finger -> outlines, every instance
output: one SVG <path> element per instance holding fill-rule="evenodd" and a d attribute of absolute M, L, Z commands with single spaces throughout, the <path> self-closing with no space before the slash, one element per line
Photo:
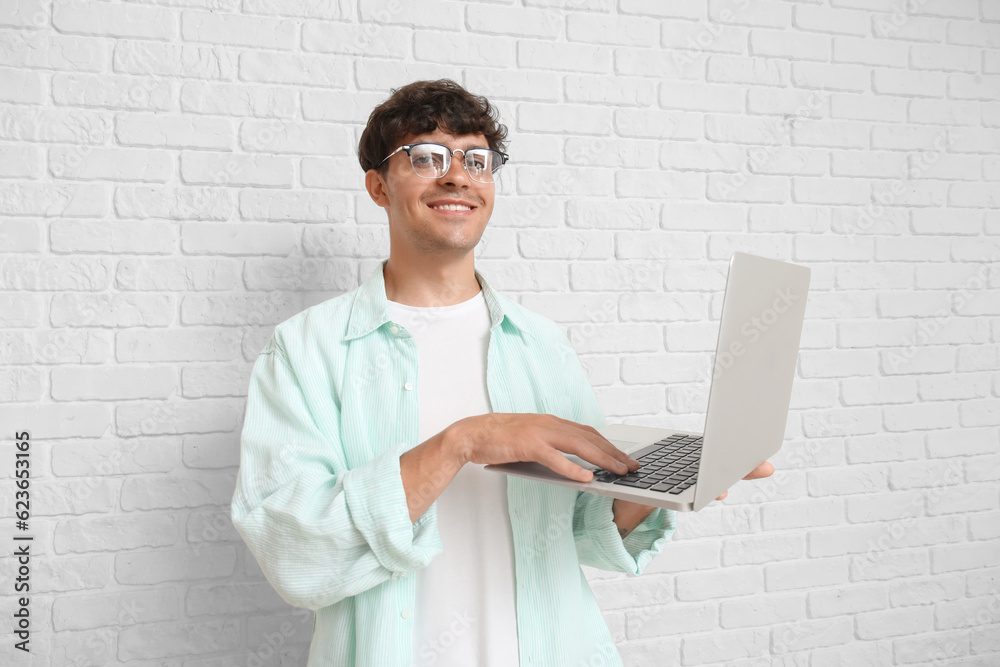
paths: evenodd
<path fill-rule="evenodd" d="M 728 495 L 728 491 L 726 491 L 716 498 L 716 500 L 722 500 Z"/>
<path fill-rule="evenodd" d="M 539 463 L 568 478 L 583 482 L 590 482 L 593 478 L 593 473 L 586 469 L 572 462 L 557 450 L 553 448 L 541 448 L 537 453 L 535 460 Z"/>
<path fill-rule="evenodd" d="M 769 461 L 765 461 L 748 474 L 743 478 L 748 480 L 753 479 L 757 479 L 767 477 L 773 474 L 774 470 L 773 466 Z"/>
<path fill-rule="evenodd" d="M 630 463 L 629 456 L 619 450 L 591 427 L 565 420 L 561 420 L 554 434 L 548 437 L 548 442 L 558 450 L 572 454 L 604 469 L 623 475 L 636 466 Z"/>

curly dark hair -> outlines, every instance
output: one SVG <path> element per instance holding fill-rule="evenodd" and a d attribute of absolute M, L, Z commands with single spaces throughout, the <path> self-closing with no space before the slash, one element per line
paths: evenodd
<path fill-rule="evenodd" d="M 507 127 L 499 122 L 499 110 L 483 96 L 473 95 L 453 80 L 441 79 L 434 81 L 415 81 L 392 91 L 391 96 L 372 111 L 359 143 L 359 161 L 363 170 L 374 169 L 397 145 L 400 140 L 407 135 L 429 133 L 439 128 L 453 135 L 484 134 L 490 148 L 503 152 L 506 147 Z"/>

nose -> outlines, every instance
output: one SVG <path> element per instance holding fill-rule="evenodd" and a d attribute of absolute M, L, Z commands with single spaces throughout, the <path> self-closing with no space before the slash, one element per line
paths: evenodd
<path fill-rule="evenodd" d="M 468 187 L 470 178 L 465 167 L 465 153 L 463 149 L 458 149 L 453 152 L 449 169 L 441 178 L 443 179 L 445 184 Z M 462 154 L 460 159 L 458 153 Z"/>

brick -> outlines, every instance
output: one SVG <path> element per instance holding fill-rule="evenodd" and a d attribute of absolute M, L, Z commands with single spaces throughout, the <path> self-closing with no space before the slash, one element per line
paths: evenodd
<path fill-rule="evenodd" d="M 569 74 L 564 77 L 567 102 L 595 103 L 607 105 L 638 106 L 647 107 L 655 101 L 655 88 L 650 86 L 648 80 L 620 77 L 609 77 L 601 75 L 587 75 Z"/>
<path fill-rule="evenodd" d="M 395 27 L 377 23 L 370 23 L 365 25 L 334 22 L 325 22 L 309 21 L 302 24 L 302 50 L 355 56 L 380 57 L 402 59 L 409 55 L 411 49 L 413 30 L 405 27 Z M 330 3 L 319 5 L 308 0 L 303 0 L 304 10 L 332 7 Z M 289 3 L 284 3 L 280 8 L 280 14 L 287 15 L 294 11 Z M 270 0 L 252 0 L 261 3 L 262 8 L 266 7 L 271 8 Z"/>
<path fill-rule="evenodd" d="M 192 623 L 160 623 L 155 625 L 156 640 L 150 641 L 150 625 L 123 628 L 118 635 L 118 657 L 123 660 L 147 660 L 179 656 L 202 655 L 223 651 L 234 651 L 240 644 L 240 623 L 235 620 L 204 620 Z"/>
<path fill-rule="evenodd" d="M 58 630 L 76 630 L 115 625 L 122 626 L 134 625 L 143 621 L 151 622 L 175 620 L 178 616 L 178 602 L 176 590 L 162 588 L 139 591 L 124 591 L 109 593 L 85 593 L 72 596 L 60 596 L 53 602 L 53 627 Z"/>
<path fill-rule="evenodd" d="M 0 288 L 7 290 L 50 291 L 98 291 L 106 289 L 110 284 L 110 261 L 103 259 L 71 258 L 70 259 L 46 258 L 13 257 L 5 260 L 0 270 Z"/>
<path fill-rule="evenodd" d="M 146 41 L 129 41 L 121 40 L 115 46 L 113 56 L 114 71 L 131 74 L 222 80 L 232 80 L 236 78 L 237 68 L 236 54 L 220 46 L 207 46 L 168 44 Z"/>
<path fill-rule="evenodd" d="M 601 72 L 607 73 L 611 71 L 612 59 L 612 52 L 608 47 L 579 44 L 556 43 L 544 41 L 518 40 L 516 58 L 517 65 L 521 67 L 547 70 Z"/>
<path fill-rule="evenodd" d="M 593 44 L 606 44 L 624 46 L 655 46 L 659 38 L 659 25 L 645 18 L 635 18 L 627 16 L 611 17 L 576 13 L 566 16 L 566 33 L 568 40 Z"/>
<path fill-rule="evenodd" d="M 779 533 L 742 537 L 734 537 L 727 540 L 723 545 L 722 557 L 725 565 L 739 565 L 760 564 L 780 560 L 804 556 L 805 535 L 783 534 Z"/>
<path fill-rule="evenodd" d="M 609 169 L 581 167 L 572 168 L 541 166 L 526 166 L 515 169 L 520 192 L 527 194 L 545 194 L 551 196 L 574 195 L 611 195 L 614 175 Z"/>
<path fill-rule="evenodd" d="M 259 83 L 346 88 L 350 77 L 349 61 L 341 57 L 312 54 L 294 54 L 267 52 L 243 52 L 239 59 L 239 74 L 241 80 Z"/>
<path fill-rule="evenodd" d="M 185 113 L 246 117 L 271 118 L 293 118 L 296 113 L 296 96 L 291 94 L 288 89 L 275 86 L 193 81 L 182 83 L 180 95 L 180 109 Z"/>
<path fill-rule="evenodd" d="M 834 37 L 833 42 L 833 63 L 841 63 L 862 64 L 904 68 L 908 66 L 908 45 L 876 39 L 848 37 Z"/>
<path fill-rule="evenodd" d="M 220 260 L 209 259 L 185 258 L 181 260 L 173 259 L 124 259 L 119 261 L 116 268 L 115 287 L 121 290 L 154 291 L 204 291 L 234 289 L 238 280 L 236 267 L 232 263 Z"/>
<path fill-rule="evenodd" d="M 117 117 L 115 125 L 115 137 L 118 143 L 123 145 L 174 148 L 191 148 L 225 150 L 230 150 L 235 146 L 233 124 L 229 119 L 208 118 L 186 115 L 123 113 Z"/>
<path fill-rule="evenodd" d="M 125 8 L 116 8 L 110 5 L 99 4 L 83 4 L 67 0 L 56 0 L 53 5 L 52 16 L 52 25 L 61 32 L 108 37 L 133 37 L 149 39 L 174 40 L 178 34 L 177 21 L 173 13 L 166 8 L 132 5 Z"/>
<path fill-rule="evenodd" d="M 945 24 L 938 20 L 912 16 L 896 12 L 889 15 L 872 17 L 872 29 L 875 37 L 910 41 L 939 42 L 943 41 L 945 34 Z"/>
<path fill-rule="evenodd" d="M 0 65 L 31 68 L 94 72 L 106 71 L 109 66 L 110 48 L 101 41 L 88 37 L 69 36 L 41 30 L 26 31 L 4 30 L 0 29 L 0 35 L 6 44 L 14 46 L 0 51 Z M 35 18 L 41 18 L 41 14 L 35 13 Z M 1 11 L 12 5 L 7 3 Z M 48 25 L 47 17 L 43 25 Z"/>
<path fill-rule="evenodd" d="M 55 528 L 53 544 L 57 553 L 83 553 L 95 551 L 119 550 L 146 547 L 169 546 L 176 542 L 178 529 L 176 517 L 164 514 L 153 514 L 146 516 L 75 517 L 71 520 L 60 521 Z"/>
<path fill-rule="evenodd" d="M 799 88 L 815 89 L 823 91 L 868 92 L 870 87 L 870 68 L 852 65 L 803 62 L 794 62 L 791 66 L 791 83 Z"/>
<path fill-rule="evenodd" d="M 581 105 L 559 105 L 524 103 L 518 106 L 517 125 L 519 129 L 537 132 L 546 132 L 579 134 L 607 135 L 613 121 L 610 109 Z M 572 116 L 571 120 L 566 116 Z"/>
<path fill-rule="evenodd" d="M 181 300 L 180 319 L 181 324 L 214 325 L 277 324 L 291 317 L 302 309 L 302 294 L 289 296 L 276 293 L 265 294 L 237 295 L 201 295 L 195 294 L 186 296 Z"/>
<path fill-rule="evenodd" d="M 249 14 L 272 15 L 333 20 L 356 20 L 357 16 L 354 11 L 354 3 L 349 0 L 333 0 L 328 2 L 316 3 L 309 0 L 287 0 L 279 6 L 274 5 L 270 0 L 244 0 L 240 8 L 243 12 Z"/>
<path fill-rule="evenodd" d="M 811 31 L 838 34 L 868 36 L 870 28 L 869 17 L 865 12 L 808 5 L 797 5 L 795 8 L 794 25 L 801 29 Z"/>
<path fill-rule="evenodd" d="M 249 156 L 199 151 L 180 153 L 180 173 L 184 182 L 189 185 L 216 185 L 291 188 L 293 179 L 293 166 L 290 158 L 264 155 Z"/>
<path fill-rule="evenodd" d="M 104 217 L 108 210 L 109 191 L 102 185 L 86 185 L 43 183 L 16 183 L 6 184 L 0 181 L 0 215 L 13 216 L 32 216 L 78 218 Z"/>
<path fill-rule="evenodd" d="M 787 62 L 766 58 L 720 55 L 713 55 L 708 58 L 708 67 L 706 76 L 709 83 L 738 83 L 771 86 L 786 86 L 789 79 L 789 68 Z"/>
<path fill-rule="evenodd" d="M 814 620 L 806 621 L 800 618 L 794 622 L 786 625 L 772 626 L 772 642 L 775 652 L 782 653 L 832 646 L 843 645 L 853 640 L 853 624 L 851 620 L 846 618 L 841 618 L 829 620 Z"/>
<path fill-rule="evenodd" d="M 660 151 L 659 166 L 668 169 L 672 169 L 714 172 L 737 172 L 744 168 L 746 161 L 746 151 L 743 147 L 708 143 L 662 144 Z M 623 165 L 640 167 L 651 165 Z M 639 154 L 648 155 L 648 149 Z"/>
<path fill-rule="evenodd" d="M 104 221 L 75 221 L 53 220 L 49 228 L 49 242 L 52 253 L 98 253 L 129 254 L 170 254 L 177 245 L 177 231 L 174 224 L 165 222 L 122 221 L 118 220 Z"/>
<path fill-rule="evenodd" d="M 111 564 L 111 555 L 90 556 L 37 560 L 33 564 L 37 569 L 37 577 L 32 588 L 39 593 L 55 593 L 60 595 L 66 592 L 93 589 L 107 588 L 110 580 Z M 32 545 L 33 554 L 38 542 Z"/>
<path fill-rule="evenodd" d="M 250 368 L 245 366 L 233 367 L 222 367 L 214 366 L 184 367 L 182 377 L 182 394 L 186 397 L 192 398 L 233 396 L 235 397 L 246 396 L 250 378 Z"/>
<path fill-rule="evenodd" d="M 30 104 L 34 105 L 43 103 L 45 95 L 41 76 L 33 72 L 4 68 L 0 68 L 0 101 L 18 104 Z"/>
<path fill-rule="evenodd" d="M 702 572 L 679 573 L 676 577 L 678 600 L 693 601 L 761 593 L 764 589 L 764 578 L 760 568 L 752 566 L 728 567 Z"/>
<path fill-rule="evenodd" d="M 708 52 L 738 54 L 746 54 L 750 31 L 742 27 L 719 24 L 701 20 L 696 22 L 686 21 L 663 21 L 661 27 L 660 45 L 672 49 L 685 49 L 693 57 L 700 52 Z M 691 6 L 691 3 L 685 3 L 684 7 Z M 663 7 L 673 8 L 673 5 Z"/>
<path fill-rule="evenodd" d="M 357 268 L 352 261 L 339 258 L 337 240 L 343 238 L 352 241 L 349 234 L 326 233 L 326 229 L 307 235 L 306 242 L 312 249 L 313 257 L 304 258 L 300 257 L 273 259 L 247 259 L 244 264 L 243 281 L 247 290 L 320 291 L 346 292 L 357 286 Z M 378 232 L 377 237 L 385 238 L 384 234 Z M 387 240 L 381 245 L 388 246 Z M 378 253 L 364 253 L 374 255 Z"/>
<path fill-rule="evenodd" d="M 759 658 L 769 654 L 769 636 L 766 629 L 740 629 L 727 631 L 717 631 L 710 634 L 684 638 L 682 645 L 682 659 L 684 663 L 693 665 L 706 663 L 727 664 L 738 658 Z"/>
<path fill-rule="evenodd" d="M 910 634 L 914 632 L 928 632 L 934 627 L 933 614 L 931 608 L 919 608 L 899 609 L 868 612 L 859 614 L 855 617 L 857 628 L 857 636 L 866 640 L 875 640 L 890 637 Z"/>
<path fill-rule="evenodd" d="M 211 220 L 226 220 L 230 218 L 235 208 L 231 192 L 222 188 L 196 187 L 116 187 L 113 206 L 120 217 L 143 219 L 153 218 Z"/>
<path fill-rule="evenodd" d="M 244 150 L 266 153 L 278 153 L 322 155 L 351 155 L 353 139 L 346 128 L 326 123 L 307 123 L 272 120 L 267 121 L 247 120 L 241 123 L 239 132 L 240 144 Z"/>
<path fill-rule="evenodd" d="M 41 28 L 48 24 L 50 20 L 49 3 L 39 0 L 17 0 L 6 4 L 0 9 L 0 25 L 5 26 Z"/>
<path fill-rule="evenodd" d="M 42 374 L 35 369 L 21 368 L 5 368 L 0 371 L 0 402 L 7 403 L 17 402 L 21 403 L 28 402 L 37 402 L 43 399 L 43 383 Z"/>
<path fill-rule="evenodd" d="M 767 0 L 751 3 L 743 3 L 738 0 L 709 0 L 709 15 L 711 19 L 720 23 L 761 27 L 784 28 L 790 26 L 791 16 L 791 8 L 785 3 Z"/>
<path fill-rule="evenodd" d="M 805 616 L 805 598 L 801 595 L 771 595 L 763 596 L 753 599 L 724 600 L 720 606 L 720 625 L 724 628 L 737 628 L 769 625 L 796 620 Z"/>
<path fill-rule="evenodd" d="M 889 582 L 889 602 L 895 607 L 907 607 L 915 605 L 930 604 L 955 600 L 965 597 L 965 577 L 960 574 L 955 575 L 940 575 Z"/>
<path fill-rule="evenodd" d="M 292 49 L 296 46 L 297 28 L 296 22 L 289 20 L 282 20 L 235 14 L 226 14 L 210 12 L 184 11 L 181 17 L 181 30 L 184 41 L 205 42 L 272 49 Z"/>
<path fill-rule="evenodd" d="M 123 436 L 189 433 L 203 433 L 235 429 L 238 412 L 232 401 L 220 399 L 203 399 L 196 401 L 147 401 L 123 403 L 117 406 L 116 413 L 117 434 Z M 166 494 L 174 482 L 178 487 L 191 487 L 192 491 L 201 484 L 196 480 L 186 481 L 180 478 L 155 484 L 144 478 L 124 481 L 122 505 L 125 509 L 126 487 L 128 491 L 129 509 L 164 507 L 183 507 L 191 505 L 156 505 L 157 502 L 173 502 L 166 498 L 156 498 L 155 487 Z M 206 490 L 204 495 L 211 495 L 212 491 Z M 140 488 L 136 488 L 133 484 L 139 484 Z"/>
<path fill-rule="evenodd" d="M 6 331 L 0 333 L 0 363 L 12 365 L 46 365 L 64 363 L 86 363 L 95 364 L 109 361 L 113 335 L 109 332 L 100 330 L 63 330 Z"/>
<path fill-rule="evenodd" d="M 189 468 L 199 469 L 212 468 L 235 468 L 239 466 L 239 434 L 214 433 L 212 434 L 191 434 L 183 436 L 182 453 L 184 464 Z M 209 388 L 209 383 L 216 387 L 221 387 L 223 382 L 231 387 L 239 385 L 240 395 L 246 395 L 252 365 L 244 364 L 240 366 L 227 366 L 211 365 L 184 367 L 185 383 L 190 376 L 192 386 L 204 388 Z M 223 374 L 221 378 L 209 377 L 212 372 Z M 205 381 L 199 383 L 199 377 Z M 198 394 L 206 394 L 201 390 Z"/>
<path fill-rule="evenodd" d="M 60 367 L 52 370 L 51 383 L 52 396 L 54 400 L 78 401 L 83 400 L 118 400 L 168 398 L 175 392 L 178 384 L 176 371 L 170 367 L 152 368 L 139 367 L 93 368 L 85 365 L 76 367 Z"/>
<path fill-rule="evenodd" d="M 551 72 L 508 70 L 503 70 L 480 68 L 465 68 L 465 87 L 477 94 L 487 94 L 491 100 L 495 99 L 525 101 L 545 101 L 553 102 L 561 100 L 561 76 Z"/>
<path fill-rule="evenodd" d="M 181 225 L 181 246 L 187 254 L 222 254 L 231 256 L 254 255 L 266 255 L 287 256 L 299 244 L 299 233 L 293 226 L 243 222 L 238 224 L 224 223 L 218 224 L 198 223 Z"/>
<path fill-rule="evenodd" d="M 0 220 L 0 244 L 10 253 L 36 253 L 41 251 L 43 243 L 43 229 L 40 223 L 28 220 Z"/>
<path fill-rule="evenodd" d="M 701 138 L 702 134 L 703 117 L 699 114 L 691 113 L 641 109 L 620 109 L 614 111 L 614 127 L 621 136 L 628 137 L 684 140 Z"/>
<path fill-rule="evenodd" d="M 54 147 L 49 149 L 48 155 L 49 169 L 57 179 L 133 181 L 165 183 L 174 176 L 174 158 L 166 151 L 88 147 Z"/>
<path fill-rule="evenodd" d="M 729 113 L 741 113 L 744 108 L 744 92 L 723 84 L 697 84 L 678 81 L 665 81 L 660 84 L 659 101 L 660 107 L 667 109 Z"/>
<path fill-rule="evenodd" d="M 118 362 L 185 362 L 208 361 L 233 361 L 241 358 L 241 332 L 226 328 L 200 327 L 185 327 L 177 329 L 158 330 L 145 328 L 127 329 L 115 332 L 115 357 Z"/>
<path fill-rule="evenodd" d="M 947 23 L 947 42 L 954 44 L 995 48 L 1000 47 L 1000 26 L 993 25 L 983 22 L 952 21 Z M 934 23 L 926 19 L 921 19 L 930 23 Z"/>
<path fill-rule="evenodd" d="M 350 212 L 349 200 L 342 193 L 301 191 L 289 192 L 272 191 L 256 189 L 247 189 L 240 192 L 239 205 L 240 213 L 244 220 L 270 220 L 327 223 L 343 221 Z"/>
<path fill-rule="evenodd" d="M 84 294 L 58 294 L 52 298 L 50 317 L 51 324 L 56 327 L 71 326 L 110 326 L 114 327 L 135 326 L 168 326 L 173 322 L 176 307 L 174 298 L 166 295 L 150 295 L 103 293 L 94 295 Z"/>
<path fill-rule="evenodd" d="M 566 223 L 568 227 L 582 229 L 624 229 L 647 230 L 655 226 L 659 213 L 660 204 L 634 200 L 621 203 L 583 200 L 571 200 L 567 205 Z"/>
<path fill-rule="evenodd" d="M 197 554 L 190 550 L 166 550 L 120 553 L 115 558 L 114 567 L 116 580 L 123 584 L 155 584 L 171 581 L 187 581 L 192 579 L 223 578 L 231 576 L 235 571 L 236 556 L 232 545 L 202 549 Z"/>
<path fill-rule="evenodd" d="M 150 77 L 139 77 L 119 75 L 65 74 L 54 74 L 51 81 L 53 101 L 57 104 L 90 107 L 108 107 L 124 109 L 140 109 L 166 111 L 173 110 L 173 86 L 171 82 Z"/>
<path fill-rule="evenodd" d="M 868 120 L 882 122 L 905 122 L 907 114 L 907 100 L 893 97 L 879 97 L 867 95 L 843 94 L 836 93 L 831 96 L 831 117 L 858 120 Z"/>
<path fill-rule="evenodd" d="M 831 38 L 818 37 L 814 35 L 782 31 L 754 30 L 750 34 L 750 53 L 755 56 L 787 58 L 797 60 L 808 60 L 829 61 L 831 57 Z"/>
<path fill-rule="evenodd" d="M 602 138 L 586 138 L 568 137 L 565 142 L 565 163 L 573 165 L 636 168 L 653 168 L 657 162 L 656 152 L 650 149 L 649 141 L 623 139 L 608 141 Z"/>
<path fill-rule="evenodd" d="M 615 194 L 619 197 L 660 197 L 674 199 L 700 199 L 705 191 L 705 176 L 697 173 L 673 171 L 641 171 L 625 172 L 619 171 L 614 174 L 615 182 Z"/>
<path fill-rule="evenodd" d="M 168 472 L 175 468 L 178 456 L 175 439 L 146 438 L 139 442 L 114 438 L 97 439 L 75 439 L 54 443 L 51 452 L 53 474 L 63 477 L 83 477 Z"/>
<path fill-rule="evenodd" d="M 829 96 L 815 92 L 809 92 L 794 90 L 787 90 L 764 87 L 762 88 L 750 88 L 747 93 L 747 110 L 752 114 L 778 115 L 783 116 L 791 115 L 797 117 L 822 117 L 828 115 L 829 103 Z M 787 127 L 781 130 L 787 135 Z M 778 121 L 773 121 L 776 127 Z"/>
<path fill-rule="evenodd" d="M 950 74 L 947 78 L 947 89 L 948 97 L 960 100 L 1000 100 L 1000 76 L 994 75 L 964 74 Z"/>
<path fill-rule="evenodd" d="M 978 72 L 980 62 L 980 55 L 977 49 L 961 46 L 929 45 L 913 45 L 910 49 L 910 64 L 912 68 L 919 70 L 936 70 L 970 72 Z"/>

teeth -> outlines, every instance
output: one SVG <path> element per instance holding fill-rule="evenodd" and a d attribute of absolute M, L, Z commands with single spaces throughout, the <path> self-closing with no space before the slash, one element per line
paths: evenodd
<path fill-rule="evenodd" d="M 450 210 L 454 211 L 467 210 L 472 210 L 472 207 L 468 206 L 460 205 L 441 205 L 439 206 L 432 206 L 433 209 L 438 210 Z"/>

